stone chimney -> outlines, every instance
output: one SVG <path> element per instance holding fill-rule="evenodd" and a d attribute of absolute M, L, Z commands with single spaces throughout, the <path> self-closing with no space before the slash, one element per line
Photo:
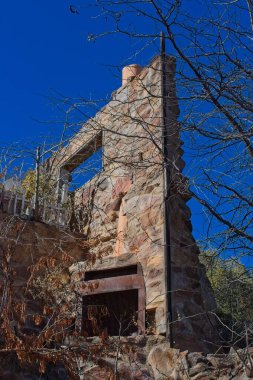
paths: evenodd
<path fill-rule="evenodd" d="M 136 64 L 130 64 L 132 65 L 125 66 L 122 71 L 122 85 L 124 85 L 131 80 L 136 76 L 142 71 L 142 67 L 140 65 Z"/>

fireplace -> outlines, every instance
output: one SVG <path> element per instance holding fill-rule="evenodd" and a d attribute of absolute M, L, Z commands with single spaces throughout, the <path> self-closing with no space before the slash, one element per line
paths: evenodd
<path fill-rule="evenodd" d="M 100 335 L 104 332 L 111 336 L 129 336 L 135 334 L 144 334 L 145 328 L 145 291 L 143 275 L 140 265 L 136 264 L 131 266 L 106 269 L 86 272 L 83 279 L 79 284 L 77 290 L 80 296 L 81 321 L 79 321 L 79 326 L 81 331 L 84 336 L 95 336 Z"/>

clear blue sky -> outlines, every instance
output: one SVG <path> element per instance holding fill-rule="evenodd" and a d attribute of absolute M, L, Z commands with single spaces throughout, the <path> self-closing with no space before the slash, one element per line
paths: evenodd
<path fill-rule="evenodd" d="M 113 36 L 93 42 L 87 42 L 87 34 L 103 30 L 104 26 L 100 19 L 92 18 L 95 13 L 94 8 L 80 8 L 81 15 L 73 15 L 69 10 L 70 1 L 64 0 L 12 0 L 1 3 L 0 23 L 1 45 L 0 76 L 1 90 L 0 101 L 1 121 L 0 125 L 1 143 L 26 139 L 32 139 L 47 134 L 49 128 L 56 128 L 53 122 L 46 124 L 40 124 L 36 120 L 45 121 L 56 120 L 59 116 L 55 108 L 48 97 L 51 89 L 58 91 L 67 96 L 91 98 L 95 99 L 107 96 L 120 85 L 120 71 L 109 66 L 127 64 L 127 59 L 139 46 L 126 40 Z M 151 57 L 142 53 L 142 59 L 147 59 Z"/>
<path fill-rule="evenodd" d="M 69 10 L 70 0 L 13 0 L 2 2 L 0 16 L 1 53 L 0 68 L 0 82 L 1 86 L 0 103 L 0 146 L 14 142 L 37 144 L 49 133 L 56 136 L 59 132 L 62 126 L 63 117 L 52 102 L 51 90 L 57 91 L 67 97 L 80 97 L 98 99 L 109 97 L 112 91 L 118 88 L 121 83 L 121 73 L 118 67 L 135 62 L 144 65 L 159 51 L 159 41 L 155 41 L 153 45 L 143 51 L 138 56 L 134 56 L 135 52 L 143 48 L 144 41 L 138 40 L 132 40 L 114 35 L 105 37 L 94 42 L 87 42 L 88 34 L 102 32 L 110 27 L 104 19 L 93 17 L 97 14 L 94 8 L 80 7 L 80 15 L 73 15 Z M 192 219 L 195 235 L 200 238 L 206 220 L 199 216 L 201 210 L 196 202 L 190 202 L 191 206 L 194 211 Z M 89 3 L 83 0 L 82 4 Z M 197 7 L 193 12 L 198 12 Z M 153 30 L 155 25 L 150 25 Z"/>
<path fill-rule="evenodd" d="M 65 0 L 12 0 L 1 3 L 0 23 L 1 45 L 0 76 L 1 89 L 0 102 L 1 121 L 0 126 L 0 145 L 18 141 L 36 143 L 44 138 L 50 131 L 58 135 L 61 125 L 54 122 L 62 117 L 50 100 L 50 90 L 58 91 L 66 96 L 78 97 L 82 96 L 86 98 L 97 99 L 110 96 L 111 92 L 120 86 L 121 80 L 121 73 L 118 67 L 135 62 L 145 65 L 158 51 L 159 45 L 158 41 L 135 58 L 131 56 L 143 46 L 143 41 L 133 41 L 116 35 L 100 39 L 95 42 L 87 42 L 88 33 L 97 33 L 108 27 L 101 19 L 93 18 L 96 14 L 94 8 L 80 8 L 80 15 L 73 15 L 69 10 L 70 1 Z M 199 217 L 194 215 L 195 223 L 199 225 Z"/>

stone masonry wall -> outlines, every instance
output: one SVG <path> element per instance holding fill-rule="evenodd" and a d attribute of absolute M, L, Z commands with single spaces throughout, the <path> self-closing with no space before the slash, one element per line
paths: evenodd
<path fill-rule="evenodd" d="M 161 76 L 160 61 L 156 58 L 149 68 L 145 68 L 138 77 L 128 84 L 122 87 L 114 94 L 113 99 L 94 119 L 92 123 L 96 131 L 101 130 L 103 134 L 103 139 L 104 170 L 95 178 L 78 191 L 76 195 L 76 202 L 82 205 L 88 215 L 91 209 L 85 228 L 91 246 L 90 253 L 100 260 L 108 256 L 121 257 L 121 265 L 127 265 L 131 262 L 140 263 L 143 271 L 146 289 L 146 309 L 156 309 L 156 332 L 165 334 L 165 297 L 163 235 L 163 179 L 161 148 L 161 96 L 160 92 Z M 89 269 L 87 262 L 81 270 Z"/>
<path fill-rule="evenodd" d="M 175 68 L 175 61 L 168 57 L 166 67 L 165 100 L 167 133 L 168 137 L 168 150 L 170 174 L 170 180 L 168 184 L 169 190 L 169 217 L 170 239 L 171 261 L 171 288 L 171 292 L 172 314 L 172 331 L 174 346 L 181 349 L 202 350 L 206 351 L 212 348 L 212 343 L 215 343 L 217 336 L 216 326 L 214 317 L 208 312 L 216 308 L 210 285 L 207 279 L 204 268 L 200 265 L 198 257 L 199 253 L 199 249 L 192 234 L 191 213 L 187 203 L 191 196 L 187 184 L 187 179 L 181 174 L 185 164 L 182 158 L 183 152 L 182 146 L 183 144 L 180 138 L 180 128 L 177 118 L 179 112 L 176 95 L 175 82 L 173 79 Z"/>
<path fill-rule="evenodd" d="M 177 117 L 179 112 L 177 103 L 174 78 L 175 63 L 172 58 L 166 58 L 166 99 L 162 99 L 162 74 L 161 57 L 156 57 L 149 66 L 143 69 L 139 75 L 116 91 L 113 95 L 113 100 L 82 128 L 58 158 L 58 165 L 66 168 L 70 159 L 87 146 L 87 150 L 98 134 L 102 137 L 104 167 L 102 171 L 75 193 L 75 207 L 82 215 L 83 231 L 87 236 L 90 246 L 90 259 L 72 267 L 73 280 L 77 282 L 83 278 L 84 272 L 93 268 L 105 268 L 106 264 L 126 266 L 133 262 L 141 264 L 146 288 L 146 309 L 155 312 L 155 333 L 160 334 L 166 333 L 166 299 L 165 278 L 166 272 L 164 256 L 164 196 L 162 143 L 163 135 L 163 106 L 165 102 L 167 120 L 165 122 L 168 135 L 168 147 L 170 167 L 169 196 L 169 206 L 170 242 L 172 270 L 171 280 L 172 288 L 168 289 L 172 295 L 172 330 L 175 347 L 195 349 L 205 349 L 207 340 L 211 339 L 212 330 L 205 311 L 214 306 L 206 281 L 202 281 L 205 277 L 198 261 L 198 249 L 191 233 L 190 212 L 186 205 L 189 195 L 185 179 L 181 174 L 184 164 L 181 157 L 182 153 Z"/>

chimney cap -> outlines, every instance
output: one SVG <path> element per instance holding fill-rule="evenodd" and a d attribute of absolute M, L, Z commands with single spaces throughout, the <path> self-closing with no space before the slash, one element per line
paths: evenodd
<path fill-rule="evenodd" d="M 142 68 L 140 65 L 136 64 L 130 64 L 132 65 L 125 66 L 122 71 L 122 85 L 124 85 L 130 81 L 131 80 L 138 75 L 139 75 L 142 70 Z"/>

